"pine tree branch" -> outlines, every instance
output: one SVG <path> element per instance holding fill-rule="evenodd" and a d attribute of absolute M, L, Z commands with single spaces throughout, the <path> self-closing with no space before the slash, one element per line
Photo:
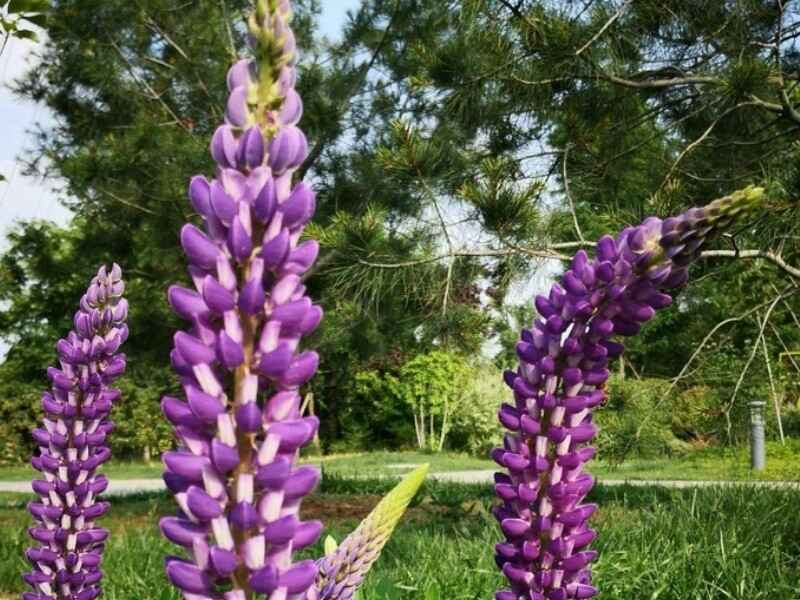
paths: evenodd
<path fill-rule="evenodd" d="M 577 216 L 575 205 L 570 188 L 567 170 L 567 164 L 570 147 L 569 146 L 564 149 L 562 160 L 562 175 L 564 183 L 565 193 L 569 206 L 572 217 L 575 230 L 578 237 L 581 242 L 585 242 L 585 239 L 581 230 Z"/>
<path fill-rule="evenodd" d="M 166 112 L 174 119 L 174 123 L 180 126 L 191 135 L 193 135 L 192 129 L 186 124 L 185 120 L 180 118 L 173 110 L 163 99 L 161 94 L 157 93 L 149 83 L 137 75 L 135 67 L 127 57 L 117 43 L 113 39 L 110 42 L 112 46 L 117 52 L 126 65 L 129 74 L 137 84 L 143 88 L 147 93 L 147 97 L 160 103 Z"/>
<path fill-rule="evenodd" d="M 370 72 L 373 68 L 383 50 L 388 42 L 389 34 L 393 27 L 400 12 L 400 0 L 396 0 L 392 14 L 388 23 L 384 30 L 381 38 L 371 56 L 370 59 L 362 69 L 362 73 L 360 78 L 349 94 L 340 102 L 338 112 L 339 114 L 343 114 L 349 106 L 352 100 L 359 92 L 366 82 Z M 328 137 L 322 136 L 316 141 L 307 158 L 298 171 L 298 180 L 303 180 L 308 172 L 319 159 L 328 143 L 334 141 Z"/>
<path fill-rule="evenodd" d="M 705 76 L 688 76 L 656 79 L 634 80 L 607 73 L 601 72 L 598 78 L 625 87 L 637 89 L 666 89 L 679 86 L 692 85 L 721 85 L 722 81 L 718 78 Z"/>
<path fill-rule="evenodd" d="M 557 251 L 585 248 L 593 248 L 595 243 L 587 241 L 576 241 L 551 244 L 540 248 L 533 248 L 521 246 L 515 246 L 503 249 L 479 249 L 473 250 L 461 249 L 421 259 L 391 263 L 373 262 L 363 259 L 357 260 L 360 264 L 374 268 L 389 269 L 407 268 L 462 257 L 500 257 L 516 255 L 524 255 L 542 259 L 554 259 L 568 262 L 572 257 Z M 772 263 L 793 278 L 800 281 L 800 268 L 787 263 L 782 256 L 771 250 L 747 249 L 749 250 L 708 250 L 701 253 L 701 258 L 727 258 L 749 260 L 765 260 Z"/>
<path fill-rule="evenodd" d="M 589 48 L 627 11 L 633 0 L 625 0 L 612 17 L 604 24 L 598 32 L 579 49 L 575 53 L 576 57 L 578 57 Z"/>
<path fill-rule="evenodd" d="M 784 260 L 782 256 L 770 250 L 744 250 L 740 251 L 730 250 L 709 250 L 702 252 L 701 257 L 706 258 L 722 257 L 726 258 L 755 259 L 762 259 L 772 263 L 785 272 L 794 278 L 800 280 L 800 268 L 789 264 Z"/>

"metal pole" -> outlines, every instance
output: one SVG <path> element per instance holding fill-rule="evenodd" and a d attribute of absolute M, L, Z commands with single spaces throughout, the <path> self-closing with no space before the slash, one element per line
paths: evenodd
<path fill-rule="evenodd" d="M 765 427 L 764 408 L 767 402 L 761 401 L 754 401 L 749 403 L 751 422 L 751 433 L 750 437 L 751 447 L 751 469 L 758 471 L 764 470 L 766 463 L 765 438 Z"/>

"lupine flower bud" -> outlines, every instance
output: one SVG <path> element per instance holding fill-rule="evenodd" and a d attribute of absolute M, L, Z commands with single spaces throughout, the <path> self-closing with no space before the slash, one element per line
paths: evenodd
<path fill-rule="evenodd" d="M 596 452 L 588 445 L 598 430 L 592 422 L 592 409 L 604 401 L 609 360 L 622 354 L 623 346 L 611 340 L 613 335 L 632 336 L 661 309 L 671 305 L 670 291 L 687 282 L 689 264 L 698 257 L 705 243 L 760 204 L 764 190 L 752 187 L 670 219 L 647 218 L 640 226 L 626 228 L 615 239 L 607 235 L 597 242 L 596 258 L 592 261 L 583 250 L 578 252 L 559 283 L 554 284 L 549 295 L 535 298 L 540 317 L 529 331 L 524 329 L 516 351 L 520 358 L 518 370 L 504 373 L 504 380 L 514 393 L 514 404 L 503 404 L 497 416 L 507 430 L 503 447 L 492 451 L 491 457 L 508 472 L 495 474 L 495 491 L 501 503 L 493 509 L 506 540 L 496 546 L 496 561 L 511 586 L 496 593 L 496 600 L 560 600 L 595 597 L 597 591 L 591 584 L 590 564 L 597 552 L 587 549 L 597 534 L 587 525 L 597 506 L 582 503 L 593 484 L 593 478 L 582 470 Z"/>
<path fill-rule="evenodd" d="M 330 537 L 326 544 L 327 548 L 326 556 L 318 561 L 319 571 L 317 582 L 320 600 L 351 600 L 367 573 L 378 557 L 408 506 L 425 480 L 429 466 L 423 465 L 410 473 L 382 500 L 364 521 L 337 547 Z"/>
<path fill-rule="evenodd" d="M 298 350 L 302 338 L 318 326 L 323 312 L 307 298 L 301 277 L 315 262 L 318 244 L 298 241 L 315 208 L 314 192 L 302 182 L 292 186 L 293 173 L 307 157 L 307 142 L 296 125 L 303 107 L 294 87 L 295 53 L 288 1 L 259 0 L 249 26 L 256 60 L 241 60 L 229 70 L 226 121 L 214 134 L 210 149 L 218 168 L 215 180 L 192 178 L 188 197 L 204 223 L 204 230 L 187 224 L 180 235 L 195 289 L 172 286 L 167 296 L 176 313 L 191 323 L 190 331 L 176 333 L 171 359 L 183 387 L 184 399 L 164 397 L 161 410 L 174 426 L 179 448 L 163 455 L 165 481 L 181 509 L 176 517 L 161 520 L 163 535 L 185 549 L 185 557 L 168 557 L 165 568 L 170 581 L 188 598 L 250 599 L 256 594 L 275 600 L 316 599 L 317 567 L 313 561 L 293 562 L 293 552 L 317 541 L 322 524 L 299 520 L 300 500 L 312 491 L 321 476 L 315 467 L 294 467 L 300 449 L 315 438 L 318 419 L 301 417 L 299 389 L 315 374 L 319 360 L 316 352 Z"/>
<path fill-rule="evenodd" d="M 117 351 L 127 338 L 127 301 L 123 298 L 124 286 L 121 269 L 115 263 L 110 272 L 102 266 L 79 303 L 80 307 L 74 318 L 75 329 L 56 344 L 60 367 L 47 369 L 53 388 L 42 395 L 42 405 L 45 415 L 41 427 L 32 432 L 40 452 L 30 462 L 44 477 L 33 481 L 32 488 L 40 498 L 27 506 L 37 522 L 28 532 L 39 545 L 28 550 L 25 555 L 34 569 L 23 578 L 36 591 L 23 593 L 24 600 L 91 600 L 100 596 L 102 572 L 99 566 L 108 531 L 97 526 L 95 521 L 108 511 L 110 504 L 97 499 L 107 486 L 107 479 L 95 470 L 111 456 L 105 441 L 113 426 L 108 417 L 113 404 L 119 400 L 120 392 L 110 386 L 125 371 L 125 357 Z"/>

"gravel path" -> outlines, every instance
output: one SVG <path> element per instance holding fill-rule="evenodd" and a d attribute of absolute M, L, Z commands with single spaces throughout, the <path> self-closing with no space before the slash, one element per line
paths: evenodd
<path fill-rule="evenodd" d="M 698 487 L 725 486 L 751 486 L 790 489 L 800 489 L 800 482 L 738 481 L 693 481 L 671 480 L 633 480 L 601 479 L 599 483 L 606 485 L 660 486 L 680 489 Z M 143 492 L 150 492 L 163 490 L 165 486 L 160 479 L 128 479 L 110 481 L 107 495 L 125 495 Z M 430 474 L 431 478 L 441 481 L 480 484 L 491 484 L 493 477 L 494 471 L 486 470 L 469 470 Z M 31 493 L 30 482 L 0 482 L 0 492 Z"/>

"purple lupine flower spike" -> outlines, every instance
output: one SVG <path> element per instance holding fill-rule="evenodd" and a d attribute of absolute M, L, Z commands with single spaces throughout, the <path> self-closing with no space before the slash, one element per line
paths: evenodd
<path fill-rule="evenodd" d="M 661 309 L 673 302 L 668 292 L 687 283 L 688 265 L 698 257 L 704 244 L 744 215 L 758 207 L 763 197 L 763 189 L 751 187 L 671 219 L 648 218 L 641 225 L 624 229 L 616 239 L 607 235 L 598 242 L 595 260 L 579 251 L 559 283 L 554 284 L 548 296 L 538 296 L 534 304 L 540 316 L 530 329 L 524 329 L 516 348 L 520 361 L 518 370 L 504 373 L 505 382 L 514 391 L 514 404 L 503 404 L 497 416 L 507 430 L 503 447 L 494 449 L 491 457 L 508 472 L 495 475 L 495 490 L 502 503 L 493 509 L 506 540 L 496 545 L 496 562 L 510 583 L 510 589 L 498 591 L 495 600 L 557 600 L 592 598 L 598 592 L 591 582 L 590 564 L 598 554 L 588 548 L 597 535 L 586 523 L 598 507 L 582 503 L 595 480 L 582 469 L 596 452 L 589 444 L 596 433 L 591 411 L 607 399 L 604 389 L 610 360 L 623 354 L 623 345 L 611 339 L 613 335 L 632 336 Z"/>
<path fill-rule="evenodd" d="M 323 312 L 306 296 L 302 276 L 316 260 L 318 243 L 299 240 L 315 209 L 314 192 L 302 182 L 293 185 L 292 177 L 309 152 L 304 135 L 296 126 L 303 109 L 295 85 L 295 44 L 289 24 L 289 1 L 260 0 L 249 24 L 255 60 L 241 60 L 230 69 L 227 80 L 230 93 L 224 123 L 215 132 L 209 149 L 218 167 L 215 180 L 195 176 L 188 187 L 191 204 L 203 219 L 203 229 L 187 224 L 180 235 L 194 289 L 171 286 L 168 297 L 176 313 L 191 323 L 190 331 L 176 333 L 171 361 L 180 378 L 184 399 L 165 397 L 161 409 L 173 426 L 180 447 L 163 455 L 165 481 L 181 508 L 177 516 L 160 521 L 163 535 L 185 549 L 184 557 L 168 557 L 165 567 L 170 581 L 189 599 L 249 600 L 258 596 L 278 600 L 315 599 L 317 569 L 314 561 L 293 562 L 294 552 L 317 541 L 322 523 L 299 520 L 300 502 L 320 480 L 317 468 L 295 466 L 299 450 L 313 439 L 318 427 L 318 419 L 301 417 L 299 388 L 315 374 L 319 359 L 314 351 L 299 351 L 301 339 L 318 327 Z"/>
<path fill-rule="evenodd" d="M 120 392 L 110 386 L 125 371 L 125 356 L 117 351 L 128 336 L 126 321 L 128 309 L 120 267 L 115 264 L 110 272 L 102 266 L 79 303 L 80 307 L 74 317 L 74 329 L 56 345 L 60 366 L 47 369 L 53 387 L 42 395 L 42 407 L 46 415 L 40 427 L 32 432 L 40 451 L 30 462 L 44 477 L 34 480 L 32 486 L 39 498 L 27 506 L 37 522 L 28 532 L 38 545 L 27 550 L 26 556 L 34 569 L 23 578 L 36 591 L 23 593 L 23 600 L 91 600 L 101 595 L 101 556 L 108 531 L 97 526 L 96 521 L 108 511 L 109 503 L 97 499 L 108 485 L 107 479 L 96 471 L 111 455 L 105 440 L 114 427 L 108 417 L 113 404 L 119 400 Z"/>

